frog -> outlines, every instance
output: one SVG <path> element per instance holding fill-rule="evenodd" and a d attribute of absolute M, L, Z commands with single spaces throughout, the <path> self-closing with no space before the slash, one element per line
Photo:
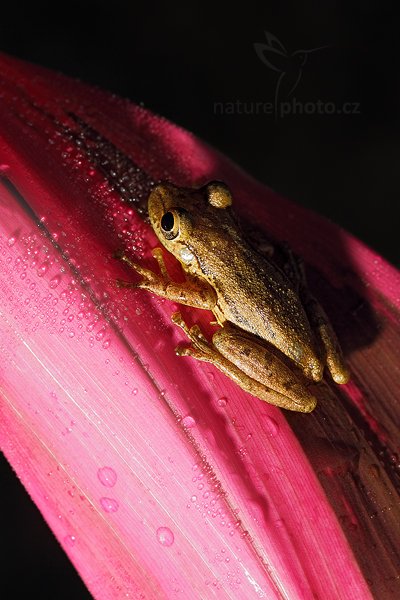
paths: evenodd
<path fill-rule="evenodd" d="M 183 330 L 191 344 L 179 344 L 175 351 L 180 356 L 187 356 L 212 364 L 252 396 L 287 410 L 309 413 L 316 407 L 317 400 L 310 390 L 311 384 L 322 380 L 326 368 L 336 384 L 347 384 L 349 375 L 337 337 L 324 310 L 308 288 L 303 261 L 283 244 L 285 260 L 283 267 L 274 258 L 274 246 L 267 243 L 266 250 L 256 246 L 243 229 L 232 208 L 233 198 L 230 188 L 222 181 L 213 180 L 198 188 L 181 187 L 162 180 L 152 188 L 148 198 L 148 213 L 151 226 L 165 250 L 173 255 L 180 263 L 185 276 L 184 282 L 173 282 L 166 267 L 162 248 L 156 247 L 152 253 L 158 264 L 158 273 L 133 261 L 122 251 L 115 253 L 117 257 L 137 272 L 141 279 L 138 283 L 118 280 L 118 287 L 139 288 L 180 304 L 211 311 L 217 329 L 209 340 L 197 323 L 189 327 L 179 311 L 172 313 L 172 322 Z"/>

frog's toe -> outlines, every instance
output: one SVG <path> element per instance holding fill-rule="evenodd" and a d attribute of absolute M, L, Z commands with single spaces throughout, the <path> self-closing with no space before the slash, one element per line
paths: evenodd
<path fill-rule="evenodd" d="M 128 282 L 118 278 L 118 279 L 115 280 L 116 287 L 119 288 L 137 288 L 138 286 L 137 284 L 130 282 Z"/>
<path fill-rule="evenodd" d="M 350 379 L 350 373 L 348 369 L 344 367 L 340 371 L 336 371 L 332 373 L 332 377 L 334 381 L 338 384 L 347 384 Z"/>
<path fill-rule="evenodd" d="M 307 366 L 304 370 L 305 375 L 309 378 L 317 382 L 321 381 L 323 377 L 324 366 L 319 360 L 315 358 L 310 360 Z"/>
<path fill-rule="evenodd" d="M 295 411 L 299 412 L 308 413 L 312 412 L 315 408 L 317 404 L 317 399 L 313 396 L 310 395 L 304 402 L 300 403 L 294 403 L 290 406 L 288 408 Z"/>
<path fill-rule="evenodd" d="M 175 348 L 175 354 L 178 356 L 192 356 L 193 354 L 193 348 L 189 346 L 185 346 L 180 344 Z"/>

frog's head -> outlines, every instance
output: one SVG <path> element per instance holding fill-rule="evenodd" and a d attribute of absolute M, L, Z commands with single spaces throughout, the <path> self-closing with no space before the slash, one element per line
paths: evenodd
<path fill-rule="evenodd" d="M 235 222 L 230 209 L 232 198 L 229 188 L 223 183 L 218 181 L 213 181 L 200 188 L 194 189 L 177 187 L 170 183 L 164 182 L 154 187 L 150 194 L 148 201 L 148 211 L 151 224 L 160 242 L 184 265 L 194 267 L 206 250 L 213 246 L 216 239 L 220 239 L 224 231 L 230 230 L 235 227 Z"/>

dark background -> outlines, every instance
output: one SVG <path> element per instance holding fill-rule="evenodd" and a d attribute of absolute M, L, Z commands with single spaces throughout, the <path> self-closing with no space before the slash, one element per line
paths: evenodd
<path fill-rule="evenodd" d="M 400 264 L 398 236 L 399 142 L 398 130 L 400 85 L 398 20 L 391 3 L 368 0 L 357 2 L 272 2 L 231 4 L 171 2 L 156 6 L 149 1 L 141 6 L 132 1 L 74 1 L 48 6 L 32 2 L 30 7 L 2 5 L 0 17 L 0 50 L 93 83 L 139 103 L 190 130 L 231 157 L 255 177 L 295 201 L 309 207 L 342 225 L 392 262 Z M 6 554 L 1 562 L 3 598 L 22 598 L 24 587 L 41 598 L 80 599 L 90 597 L 5 462 L 0 463 L 2 552 Z M 280 72 L 286 72 L 281 84 L 279 102 L 295 99 L 302 104 L 322 102 L 335 107 L 335 114 L 290 114 L 283 118 L 257 111 L 256 102 L 273 103 Z M 268 55 L 279 72 L 265 65 L 256 55 L 253 43 L 266 42 L 265 30 L 277 37 L 286 50 L 287 56 Z M 299 76 L 299 50 L 326 47 L 309 54 L 298 85 L 290 97 L 287 92 Z M 357 114 L 338 114 L 344 103 L 351 103 Z M 215 103 L 223 103 L 224 113 L 215 109 Z"/>

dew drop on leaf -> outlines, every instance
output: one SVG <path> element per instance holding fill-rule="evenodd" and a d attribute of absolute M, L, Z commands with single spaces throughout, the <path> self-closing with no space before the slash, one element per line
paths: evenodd
<path fill-rule="evenodd" d="M 164 546 L 169 547 L 174 543 L 174 535 L 172 531 L 167 527 L 159 527 L 156 532 L 157 538 L 160 544 Z"/>
<path fill-rule="evenodd" d="M 60 282 L 60 278 L 56 276 L 52 278 L 49 283 L 49 287 L 52 289 L 56 288 L 59 284 Z"/>
<path fill-rule="evenodd" d="M 117 478 L 117 474 L 113 468 L 105 466 L 107 467 L 98 468 L 97 474 L 98 478 L 102 485 L 106 487 L 112 487 L 116 484 Z"/>
<path fill-rule="evenodd" d="M 72 547 L 75 545 L 76 539 L 74 535 L 68 535 L 64 537 L 64 542 L 66 546 Z"/>
<path fill-rule="evenodd" d="M 278 435 L 279 431 L 279 426 L 275 419 L 264 414 L 263 417 L 262 422 L 262 426 L 265 432 L 271 437 L 275 437 Z"/>
<path fill-rule="evenodd" d="M 223 397 L 222 397 L 217 400 L 217 402 L 218 406 L 222 408 L 226 407 L 227 403 L 228 403 L 227 398 Z"/>
<path fill-rule="evenodd" d="M 104 511 L 109 513 L 116 512 L 119 508 L 119 504 L 116 499 L 105 497 L 100 498 L 100 503 Z"/>
<path fill-rule="evenodd" d="M 189 415 L 182 419 L 182 424 L 184 427 L 189 429 L 194 427 L 196 426 L 196 422 L 194 418 Z"/>
<path fill-rule="evenodd" d="M 106 331 L 104 327 L 96 334 L 96 336 L 95 337 L 97 341 L 101 341 L 102 340 L 104 336 Z"/>
<path fill-rule="evenodd" d="M 37 270 L 37 273 L 38 277 L 41 277 L 46 274 L 48 268 L 46 264 L 42 264 Z"/>

